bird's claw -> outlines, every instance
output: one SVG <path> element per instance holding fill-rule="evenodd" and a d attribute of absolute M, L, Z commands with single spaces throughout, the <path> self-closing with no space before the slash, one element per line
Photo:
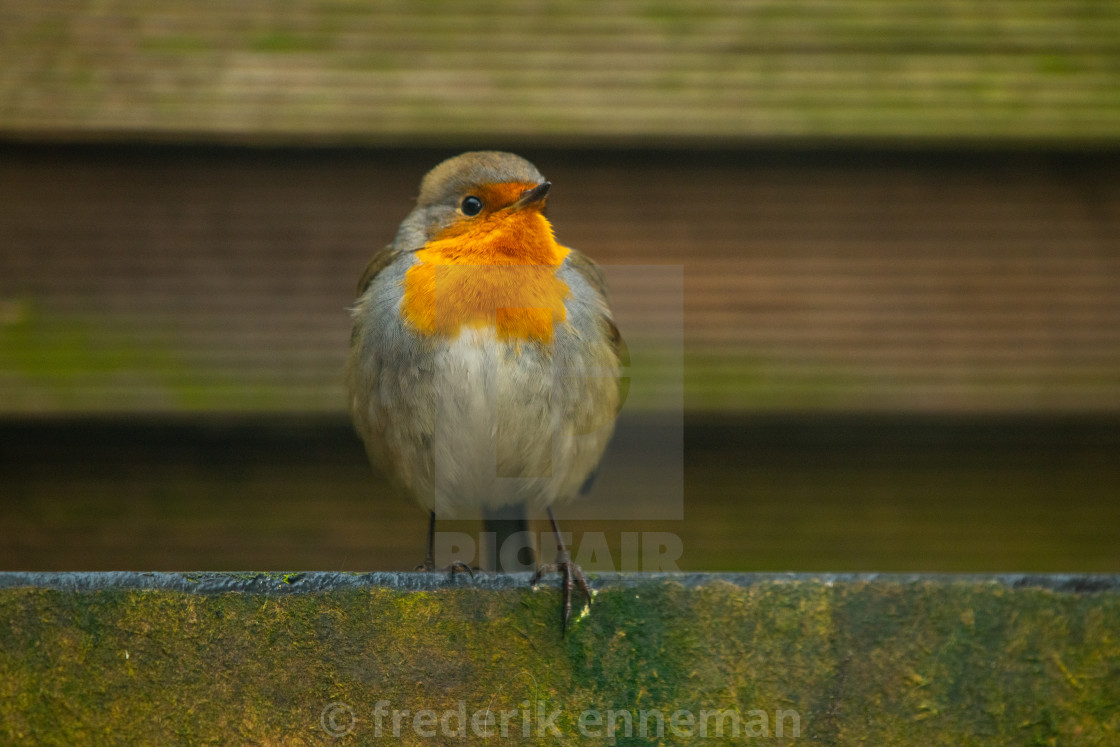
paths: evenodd
<path fill-rule="evenodd" d="M 536 586 L 540 581 L 543 575 L 547 573 L 558 572 L 562 574 L 562 580 L 561 589 L 563 597 L 562 614 L 562 635 L 566 635 L 566 630 L 571 614 L 573 585 L 577 585 L 585 596 L 587 607 L 591 605 L 591 592 L 585 577 L 580 567 L 572 561 L 565 548 L 558 553 L 555 563 L 540 565 L 530 580 L 531 586 Z"/>

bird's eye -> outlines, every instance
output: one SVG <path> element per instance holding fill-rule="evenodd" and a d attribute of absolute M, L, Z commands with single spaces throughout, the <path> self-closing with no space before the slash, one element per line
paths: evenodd
<path fill-rule="evenodd" d="M 481 212 L 483 205 L 482 201 L 478 198 L 474 196 L 468 196 L 463 199 L 460 209 L 462 213 L 468 216 L 475 216 Z"/>

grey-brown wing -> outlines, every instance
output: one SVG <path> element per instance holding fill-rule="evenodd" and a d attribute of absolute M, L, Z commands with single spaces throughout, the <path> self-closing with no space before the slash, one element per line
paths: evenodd
<path fill-rule="evenodd" d="M 357 296 L 364 294 L 375 277 L 393 261 L 398 256 L 400 252 L 394 249 L 391 244 L 375 253 L 368 263 L 360 277 L 357 287 Z"/>
<path fill-rule="evenodd" d="M 357 430 L 366 446 L 367 453 L 374 467 L 395 480 L 390 457 L 385 443 L 383 413 L 380 418 L 374 413 L 381 411 L 375 399 L 381 368 L 380 352 L 376 341 L 370 337 L 371 325 L 376 325 L 376 320 L 370 318 L 369 310 L 370 304 L 363 298 L 379 274 L 390 266 L 401 254 L 390 245 L 383 248 L 373 255 L 362 272 L 357 287 L 358 301 L 352 309 L 353 323 L 350 339 L 350 350 L 346 378 L 350 394 L 351 412 Z"/>
<path fill-rule="evenodd" d="M 377 275 L 388 266 L 399 256 L 400 252 L 389 245 L 376 252 L 367 264 L 358 282 L 356 295 L 360 298 L 366 291 Z M 355 323 L 351 331 L 351 345 L 354 345 L 358 331 L 358 324 Z"/>
<path fill-rule="evenodd" d="M 591 259 L 576 250 L 572 249 L 568 257 L 569 263 L 592 288 L 602 297 L 609 307 L 609 292 L 602 271 Z M 629 350 L 616 324 L 609 314 L 604 314 L 601 319 L 606 331 L 606 336 L 620 368 L 628 368 L 630 364 Z M 613 416 L 617 416 L 627 398 L 630 382 L 629 376 L 619 375 L 618 380 L 618 404 Z M 594 484 L 599 470 L 595 468 L 588 476 L 578 491 L 580 495 L 586 495 Z"/>
<path fill-rule="evenodd" d="M 601 270 L 595 262 L 575 249 L 570 249 L 567 259 L 571 267 L 576 270 L 593 289 L 605 300 L 609 299 L 609 292 Z"/>
<path fill-rule="evenodd" d="M 602 272 L 595 262 L 575 249 L 570 249 L 568 261 L 573 269 L 609 304 L 609 292 Z M 628 348 L 617 326 L 611 317 L 606 314 L 601 317 L 607 333 L 607 338 L 612 348 L 620 368 L 628 368 L 630 364 L 630 356 Z M 628 394 L 630 380 L 629 376 L 620 376 L 618 380 L 619 392 L 618 411 L 622 408 Z"/>

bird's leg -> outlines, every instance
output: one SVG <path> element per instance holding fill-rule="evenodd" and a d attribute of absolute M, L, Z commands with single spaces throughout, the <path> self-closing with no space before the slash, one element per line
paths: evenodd
<path fill-rule="evenodd" d="M 435 572 L 434 547 L 436 514 L 432 509 L 429 516 L 429 523 L 427 545 L 427 551 L 424 563 L 416 567 L 414 571 Z M 461 561 L 455 560 L 441 570 L 450 572 L 452 579 L 456 572 L 465 571 L 473 578 L 473 572 L 470 567 Z"/>
<path fill-rule="evenodd" d="M 427 540 L 427 552 L 424 563 L 416 569 L 430 571 L 434 570 L 434 544 L 436 516 L 433 509 L 429 514 L 429 522 Z"/>
<path fill-rule="evenodd" d="M 542 564 L 533 575 L 530 583 L 535 586 L 545 573 L 556 572 L 561 572 L 563 577 L 561 589 L 563 597 L 562 614 L 562 634 L 566 634 L 567 625 L 571 615 L 573 578 L 586 597 L 588 608 L 591 603 L 591 592 L 582 571 L 579 566 L 572 562 L 569 552 L 563 542 L 558 526 L 550 507 L 547 512 L 557 544 L 557 554 L 555 562 L 551 564 Z"/>

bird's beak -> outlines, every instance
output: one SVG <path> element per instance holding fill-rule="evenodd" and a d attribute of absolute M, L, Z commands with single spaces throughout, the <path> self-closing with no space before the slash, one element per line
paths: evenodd
<path fill-rule="evenodd" d="M 518 199 L 512 206 L 514 210 L 520 210 L 526 207 L 539 204 L 544 200 L 551 186 L 550 181 L 545 181 L 535 186 L 522 192 Z"/>

